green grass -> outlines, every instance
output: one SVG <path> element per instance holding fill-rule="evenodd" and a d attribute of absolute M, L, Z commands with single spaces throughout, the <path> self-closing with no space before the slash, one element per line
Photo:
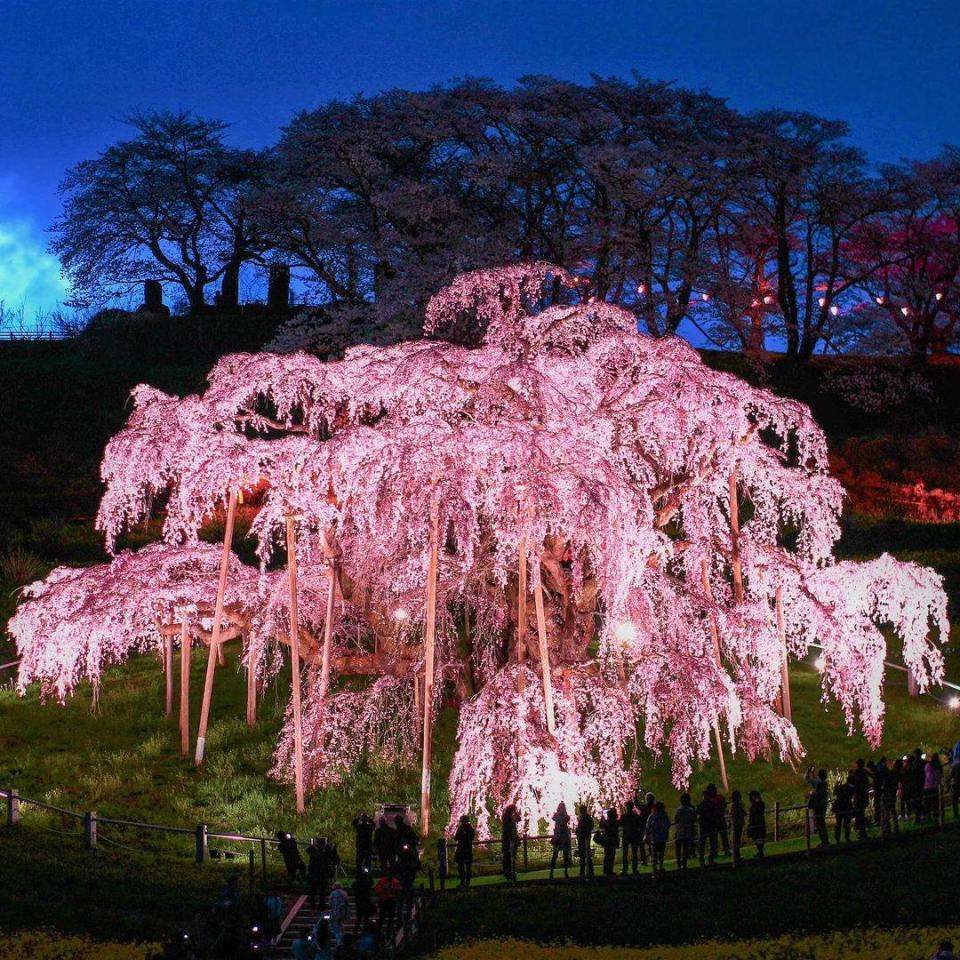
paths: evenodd
<path fill-rule="evenodd" d="M 248 731 L 245 722 L 245 681 L 236 661 L 236 644 L 225 667 L 217 671 L 205 765 L 199 769 L 179 754 L 176 717 L 164 717 L 162 669 L 156 657 L 146 655 L 107 671 L 96 709 L 88 686 L 63 705 L 41 701 L 35 689 L 21 699 L 9 688 L 0 692 L 0 787 L 17 787 L 22 794 L 79 811 L 95 809 L 103 815 L 190 827 L 205 822 L 211 830 L 266 834 L 288 826 L 302 836 L 332 835 L 346 853 L 352 850 L 350 822 L 359 810 L 371 810 L 377 802 L 418 802 L 419 770 L 369 763 L 344 785 L 310 795 L 303 820 L 295 817 L 291 787 L 267 778 L 287 696 L 289 673 L 280 674 L 261 699 L 257 727 Z M 811 762 L 832 769 L 846 768 L 855 757 L 874 755 L 861 735 L 849 736 L 837 704 L 821 704 L 817 673 L 800 663 L 791 670 L 795 720 Z M 888 683 L 886 733 L 880 750 L 893 757 L 916 747 L 937 748 L 960 739 L 958 718 L 928 698 L 909 699 L 902 674 L 892 673 Z M 805 793 L 801 774 L 777 759 L 749 762 L 744 755 L 728 756 L 727 765 L 731 787 L 763 789 L 767 802 L 798 803 Z M 455 714 L 444 710 L 436 732 L 435 831 L 443 827 L 448 813 L 445 781 L 454 748 Z M 674 803 L 676 792 L 670 784 L 668 764 L 644 757 L 643 786 Z M 205 652 L 194 652 L 191 694 L 191 728 L 196 729 L 202 687 Z M 715 757 L 693 777 L 693 791 L 721 779 Z M 192 850 L 189 837 L 181 841 L 127 837 L 127 842 L 168 848 L 177 842 L 185 854 Z M 27 808 L 27 818 L 40 816 Z"/>

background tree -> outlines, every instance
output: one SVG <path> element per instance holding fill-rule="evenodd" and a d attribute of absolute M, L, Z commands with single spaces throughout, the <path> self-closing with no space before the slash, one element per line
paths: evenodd
<path fill-rule="evenodd" d="M 860 230 L 849 244 L 848 259 L 863 267 L 862 287 L 870 299 L 866 320 L 867 342 L 874 346 L 892 338 L 894 350 L 906 349 L 914 360 L 923 361 L 930 356 L 943 354 L 956 343 L 960 322 L 960 152 L 948 149 L 936 160 L 925 163 L 906 163 L 884 168 L 883 176 L 891 197 L 890 210 L 870 229 Z"/>
<path fill-rule="evenodd" d="M 193 311 L 203 308 L 207 286 L 221 280 L 223 305 L 237 305 L 241 264 L 257 258 L 264 249 L 257 230 L 247 213 L 249 196 L 265 172 L 258 153 L 231 149 L 223 143 L 226 124 L 187 113 L 152 112 L 136 114 L 129 121 L 136 136 L 111 145 L 94 160 L 84 161 L 68 171 L 60 187 L 65 211 L 53 226 L 52 250 L 60 259 L 78 302 L 102 302 L 148 277 L 180 285 Z"/>

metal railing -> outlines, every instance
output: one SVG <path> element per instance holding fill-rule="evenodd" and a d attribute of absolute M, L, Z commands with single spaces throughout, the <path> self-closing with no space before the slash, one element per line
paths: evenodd
<path fill-rule="evenodd" d="M 21 820 L 21 806 L 32 806 L 58 815 L 62 818 L 75 820 L 83 825 L 84 846 L 88 849 L 96 849 L 98 842 L 100 828 L 113 826 L 125 830 L 137 830 L 171 835 L 190 836 L 194 838 L 194 858 L 198 864 L 208 859 L 218 859 L 221 852 L 212 850 L 209 845 L 210 839 L 250 844 L 248 854 L 252 868 L 255 849 L 259 849 L 262 877 L 266 881 L 269 848 L 279 846 L 278 839 L 234 832 L 210 831 L 205 823 L 192 828 L 182 827 L 100 815 L 97 811 L 80 812 L 31 797 L 22 796 L 16 788 L 0 789 L 0 796 L 5 802 L 7 827 L 15 827 Z"/>

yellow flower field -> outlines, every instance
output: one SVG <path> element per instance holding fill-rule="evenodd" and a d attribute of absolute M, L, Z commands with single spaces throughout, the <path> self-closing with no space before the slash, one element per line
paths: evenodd
<path fill-rule="evenodd" d="M 21 931 L 11 934 L 0 933 L 0 960 L 147 960 L 158 953 L 159 946 L 155 944 L 105 943 L 82 937 L 67 936 L 53 932 L 37 931 Z"/>
<path fill-rule="evenodd" d="M 859 929 L 814 936 L 786 936 L 773 939 L 728 941 L 707 941 L 681 946 L 665 946 L 645 948 L 585 947 L 572 945 L 548 946 L 529 942 L 489 940 L 450 946 L 433 955 L 429 960 L 692 960 L 696 958 L 706 960 L 928 960 L 935 952 L 941 940 L 949 940 L 960 947 L 960 927 L 929 927 L 925 928 L 898 928 L 889 930 Z"/>

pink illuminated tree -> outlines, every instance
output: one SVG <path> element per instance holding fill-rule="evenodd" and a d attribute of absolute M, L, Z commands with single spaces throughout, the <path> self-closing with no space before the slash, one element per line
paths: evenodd
<path fill-rule="evenodd" d="M 140 387 L 128 426 L 109 443 L 102 467 L 107 489 L 97 521 L 112 546 L 121 530 L 163 505 L 165 550 L 196 550 L 201 524 L 237 490 L 257 491 L 253 529 L 263 566 L 238 600 L 250 634 L 252 667 L 266 675 L 274 651 L 291 642 L 279 567 L 287 518 L 295 518 L 301 576 L 298 649 L 306 660 L 303 750 L 308 787 L 340 783 L 366 754 L 409 762 L 443 698 L 460 707 L 458 745 L 450 780 L 450 822 L 473 810 L 486 832 L 489 816 L 514 802 L 533 826 L 561 800 L 622 801 L 636 786 L 643 751 L 668 759 L 679 787 L 721 742 L 752 757 L 801 752 L 783 683 L 787 657 L 802 658 L 814 642 L 824 647 L 823 689 L 876 744 L 882 731 L 885 623 L 902 636 L 904 659 L 922 688 L 943 679 L 943 658 L 928 638 L 948 634 L 942 580 L 932 571 L 885 557 L 866 565 L 833 562 L 843 490 L 828 474 L 826 440 L 805 407 L 708 368 L 684 341 L 641 336 L 631 313 L 601 301 L 582 302 L 574 276 L 541 263 L 466 274 L 433 298 L 427 310 L 426 338 L 393 346 L 352 348 L 341 361 L 324 363 L 306 354 L 226 356 L 212 369 L 206 393 L 181 399 Z M 275 774 L 289 777 L 297 755 L 292 713 L 276 753 Z M 147 603 L 142 578 L 123 573 L 124 553 L 109 568 Z M 53 602 L 36 645 L 74 608 Z M 136 628 L 121 621 L 116 643 L 130 647 Z M 322 668 L 325 635 L 330 635 L 329 684 Z"/>

